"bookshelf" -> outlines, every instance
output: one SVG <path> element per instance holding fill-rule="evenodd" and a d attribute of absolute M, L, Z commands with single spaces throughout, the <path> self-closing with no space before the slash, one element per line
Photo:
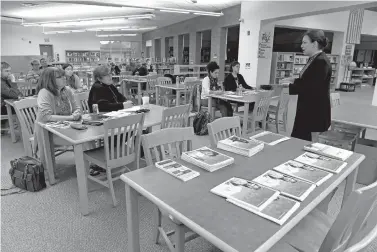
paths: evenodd
<path fill-rule="evenodd" d="M 360 85 L 366 84 L 367 85 L 373 86 L 373 82 L 376 71 L 376 69 L 372 68 L 356 68 L 351 70 L 351 81 L 349 82 L 354 83 Z"/>
<path fill-rule="evenodd" d="M 187 75 L 200 78 L 205 77 L 207 74 L 206 65 L 174 65 L 174 75 Z"/>
<path fill-rule="evenodd" d="M 66 60 L 67 62 L 75 65 L 85 63 L 94 63 L 99 61 L 100 59 L 100 51 L 94 51 L 74 50 L 76 51 L 70 50 L 66 50 L 65 52 L 66 56 Z"/>

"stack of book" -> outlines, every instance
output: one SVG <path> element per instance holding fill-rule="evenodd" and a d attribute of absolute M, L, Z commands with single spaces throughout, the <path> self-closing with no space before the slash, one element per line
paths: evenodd
<path fill-rule="evenodd" d="M 321 155 L 320 155 L 313 153 L 305 152 L 305 153 L 296 158 L 295 161 L 305 164 L 333 173 L 339 173 L 342 169 L 346 167 L 347 163 L 340 160 L 334 159 Z"/>
<path fill-rule="evenodd" d="M 291 138 L 282 135 L 267 131 L 264 131 L 251 137 L 249 138 L 251 139 L 262 142 L 271 146 L 275 145 L 282 142 L 290 139 Z"/>
<path fill-rule="evenodd" d="M 245 139 L 234 135 L 230 137 L 223 140 L 218 141 L 217 148 L 221 149 L 238 154 L 250 157 L 254 155 L 260 151 L 264 148 L 264 144 L 258 141 L 257 141 L 250 139 L 251 140 Z"/>
<path fill-rule="evenodd" d="M 155 166 L 160 169 L 173 176 L 185 182 L 194 178 L 200 175 L 200 173 L 182 165 L 172 160 L 168 159 L 166 160 L 160 161 L 155 163 Z"/>
<path fill-rule="evenodd" d="M 207 147 L 203 147 L 192 151 L 184 152 L 182 154 L 181 159 L 187 162 L 189 162 L 202 168 L 210 172 L 212 172 L 227 166 L 233 163 L 234 163 L 234 158 L 228 156 L 213 150 Z"/>
<path fill-rule="evenodd" d="M 344 161 L 350 157 L 353 153 L 352 151 L 347 150 L 335 147 L 320 143 L 311 143 L 311 144 L 304 146 L 304 150 L 315 153 L 319 155 L 326 156 L 335 159 L 339 160 Z"/>

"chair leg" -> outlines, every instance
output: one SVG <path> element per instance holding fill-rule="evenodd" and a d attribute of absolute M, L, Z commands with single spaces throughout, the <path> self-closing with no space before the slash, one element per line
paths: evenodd
<path fill-rule="evenodd" d="M 109 186 L 110 194 L 111 194 L 114 207 L 117 205 L 117 201 L 115 195 L 113 183 L 111 172 L 111 169 L 106 169 L 107 178 Z"/>
<path fill-rule="evenodd" d="M 154 233 L 154 238 L 155 244 L 158 244 L 160 233 L 159 227 L 160 229 L 161 225 L 162 220 L 161 222 L 162 216 L 161 217 L 161 212 L 157 207 L 157 211 L 155 211 L 155 215 L 156 227 Z"/>
<path fill-rule="evenodd" d="M 275 118 L 275 122 L 277 133 L 278 135 L 280 133 L 279 126 L 279 117 L 276 113 Z"/>
<path fill-rule="evenodd" d="M 362 131 L 362 133 L 361 138 L 364 139 L 365 139 L 366 132 L 366 128 L 365 127 Z"/>
<path fill-rule="evenodd" d="M 182 225 L 175 225 L 174 243 L 175 247 L 175 252 L 184 252 L 185 238 L 185 233 L 184 226 Z"/>

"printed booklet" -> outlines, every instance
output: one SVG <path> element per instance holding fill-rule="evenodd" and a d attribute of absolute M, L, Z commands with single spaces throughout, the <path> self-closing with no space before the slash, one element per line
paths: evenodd
<path fill-rule="evenodd" d="M 346 167 L 347 163 L 339 160 L 334 159 L 324 156 L 313 153 L 306 152 L 295 159 L 294 160 L 308 165 L 310 165 L 320 169 L 334 173 L 339 173 L 342 169 Z"/>
<path fill-rule="evenodd" d="M 250 140 L 233 135 L 233 136 L 230 137 L 223 140 L 220 140 L 217 145 L 217 148 L 231 152 L 242 155 L 250 157 L 254 155 L 260 151 L 264 148 L 264 144 L 260 142 L 250 139 Z"/>
<path fill-rule="evenodd" d="M 327 145 L 320 143 L 311 143 L 311 144 L 304 146 L 304 150 L 315 153 L 319 155 L 327 156 L 328 157 L 339 160 L 344 161 L 350 157 L 353 153 L 352 151 L 347 150 Z"/>
<path fill-rule="evenodd" d="M 255 140 L 260 141 L 269 145 L 272 146 L 282 142 L 285 141 L 289 140 L 291 138 L 282 135 L 267 131 L 264 131 L 251 137 L 249 138 Z"/>
<path fill-rule="evenodd" d="M 172 160 L 168 159 L 166 160 L 160 161 L 155 163 L 156 167 L 185 182 L 194 178 L 200 175 L 200 173 L 182 165 Z"/>

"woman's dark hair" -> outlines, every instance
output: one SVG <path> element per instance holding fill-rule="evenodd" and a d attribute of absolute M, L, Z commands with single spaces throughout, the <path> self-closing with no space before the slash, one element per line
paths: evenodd
<path fill-rule="evenodd" d="M 233 71 L 233 67 L 237 65 L 241 65 L 240 64 L 238 61 L 233 61 L 230 65 L 232 73 Z"/>
<path fill-rule="evenodd" d="M 207 68 L 208 73 L 213 72 L 218 69 L 220 68 L 218 64 L 216 63 L 218 62 L 211 61 L 213 62 L 208 63 Z"/>
<path fill-rule="evenodd" d="M 326 47 L 328 44 L 328 40 L 325 36 L 324 32 L 321 30 L 308 30 L 304 35 L 304 36 L 308 36 L 312 43 L 316 41 L 318 44 L 318 49 L 322 49 Z"/>
<path fill-rule="evenodd" d="M 65 76 L 65 71 L 59 68 L 53 67 L 47 67 L 47 68 L 43 70 L 38 82 L 37 87 L 36 89 L 37 93 L 42 89 L 44 88 L 51 92 L 54 96 L 58 96 L 58 87 L 56 82 L 56 78 L 60 78 Z"/>
<path fill-rule="evenodd" d="M 65 64 L 62 65 L 62 69 L 64 70 L 69 67 L 72 67 L 73 70 L 73 66 L 70 64 L 65 63 Z"/>

